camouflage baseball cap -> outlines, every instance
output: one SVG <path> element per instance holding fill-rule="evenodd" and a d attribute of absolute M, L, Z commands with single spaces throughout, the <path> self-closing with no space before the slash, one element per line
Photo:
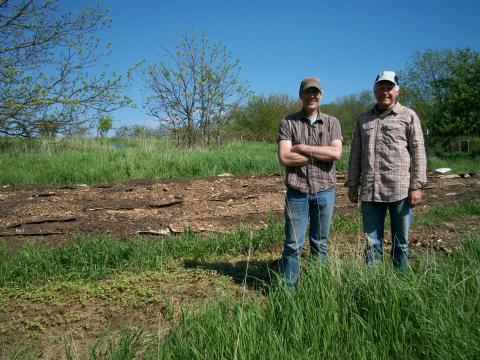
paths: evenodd
<path fill-rule="evenodd" d="M 322 92 L 322 90 L 319 79 L 314 77 L 306 77 L 308 78 L 304 78 L 301 82 L 299 90 L 299 95 L 301 95 L 301 93 L 309 88 L 315 88 Z"/>

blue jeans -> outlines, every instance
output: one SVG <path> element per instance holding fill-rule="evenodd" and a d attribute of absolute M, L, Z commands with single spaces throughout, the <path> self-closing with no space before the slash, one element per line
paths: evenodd
<path fill-rule="evenodd" d="M 365 260 L 367 264 L 377 260 L 383 261 L 384 224 L 387 208 L 390 216 L 392 243 L 391 256 L 393 261 L 393 265 L 403 272 L 407 270 L 408 264 L 408 240 L 409 230 L 413 216 L 411 207 L 408 198 L 399 201 L 390 203 L 372 202 L 362 202 L 361 207 L 362 216 L 364 231 L 366 237 Z"/>
<path fill-rule="evenodd" d="M 287 286 L 294 286 L 298 279 L 300 268 L 300 256 L 304 243 L 305 235 L 308 223 L 310 224 L 310 233 L 309 239 L 312 259 L 326 260 L 327 256 L 327 243 L 334 205 L 335 199 L 335 188 L 333 187 L 325 191 L 319 192 L 315 194 L 305 194 L 287 186 L 285 205 L 285 240 L 282 255 L 282 279 L 286 282 Z"/>

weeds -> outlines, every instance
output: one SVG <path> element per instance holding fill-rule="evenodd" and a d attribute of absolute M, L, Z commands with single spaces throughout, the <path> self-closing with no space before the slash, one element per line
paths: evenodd
<path fill-rule="evenodd" d="M 226 297 L 219 301 L 209 301 L 207 308 L 181 311 L 181 322 L 166 335 L 153 334 L 152 324 L 142 330 L 128 329 L 102 337 L 89 348 L 76 349 L 75 342 L 66 340 L 65 353 L 66 358 L 79 358 L 79 352 L 90 359 L 159 359 L 234 358 L 242 359 L 383 358 L 432 358 L 437 359 L 478 358 L 480 354 L 480 272 L 480 239 L 479 234 L 470 236 L 462 250 L 455 250 L 448 258 L 428 254 L 416 257 L 414 267 L 403 276 L 387 263 L 366 268 L 355 259 L 343 260 L 332 255 L 327 265 L 306 262 L 298 288 L 291 295 L 275 283 L 274 276 L 269 279 L 261 300 L 250 296 L 239 298 Z M 0 247 L 0 307 L 22 312 L 32 304 L 41 304 L 59 309 L 68 309 L 73 300 L 82 309 L 91 308 L 92 304 L 120 313 L 131 306 L 141 312 L 153 307 L 160 308 L 162 321 L 172 322 L 179 313 L 178 305 L 164 292 L 164 284 L 173 283 L 178 287 L 194 284 L 199 290 L 228 287 L 227 278 L 252 290 L 258 288 L 253 284 L 271 269 L 257 262 L 261 253 L 273 247 L 277 252 L 283 240 L 283 224 L 270 219 L 267 229 L 258 231 L 247 227 L 239 227 L 232 234 L 214 234 L 207 240 L 189 231 L 178 237 L 153 238 L 140 237 L 127 241 L 106 237 L 77 236 L 71 243 L 50 249 L 31 243 L 14 255 Z M 450 219 L 480 214 L 479 201 L 467 201 L 460 204 L 436 207 L 416 217 L 415 223 L 431 225 Z M 17 331 L 41 337 L 45 327 L 75 324 L 82 321 L 83 311 L 58 317 L 56 313 L 40 318 L 20 318 Z M 349 235 L 360 227 L 360 219 L 355 217 L 355 222 L 340 218 L 335 227 L 336 235 Z M 237 267 L 231 266 L 229 259 L 240 256 L 248 259 L 245 264 L 237 260 Z M 24 354 L 24 347 L 19 347 L 9 354 Z M 1 331 L 8 331 L 5 324 Z"/>
<path fill-rule="evenodd" d="M 403 275 L 387 264 L 366 268 L 354 262 L 331 259 L 327 265 L 309 264 L 293 296 L 279 288 L 269 293 L 267 306 L 263 307 L 253 301 L 243 308 L 231 304 L 205 309 L 200 316 L 189 316 L 160 343 L 161 359 L 233 358 L 239 338 L 238 358 L 243 359 L 318 359 L 427 358 L 439 359 L 476 358 L 480 355 L 478 323 L 480 319 L 480 307 L 478 299 L 480 254 L 480 237 L 476 235 L 468 239 L 466 247 L 461 251 L 457 251 L 449 261 L 433 262 L 432 258 L 418 269 Z M 156 357 L 147 351 L 142 358 L 149 359 Z"/>
<path fill-rule="evenodd" d="M 276 155 L 277 149 L 276 144 L 261 142 L 247 142 L 235 141 L 222 146 L 194 149 L 177 148 L 169 142 L 155 139 L 121 139 L 122 147 L 115 146 L 120 139 L 81 139 L 66 139 L 53 143 L 40 139 L 33 139 L 27 142 L 19 140 L 0 140 L 0 167 L 2 171 L 0 175 L 0 185 L 33 183 L 40 184 L 62 185 L 84 183 L 88 184 L 103 183 L 117 183 L 132 179 L 145 179 L 213 176 L 221 173 L 242 174 L 253 174 L 279 172 L 279 166 Z M 346 167 L 346 159 L 336 163 L 337 169 L 344 171 Z"/>

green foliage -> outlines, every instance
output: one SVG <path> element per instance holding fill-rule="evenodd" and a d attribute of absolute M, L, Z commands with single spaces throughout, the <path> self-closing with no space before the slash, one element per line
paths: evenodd
<path fill-rule="evenodd" d="M 415 216 L 414 227 L 418 227 L 426 225 L 435 224 L 436 222 L 447 221 L 451 221 L 457 218 L 470 215 L 480 216 L 480 201 L 476 200 L 467 200 L 456 206 L 439 206 L 435 207 L 424 213 L 422 213 L 418 216 Z"/>
<path fill-rule="evenodd" d="M 278 163 L 276 154 L 277 148 L 275 144 L 260 142 L 230 142 L 222 146 L 214 146 L 209 149 L 180 149 L 170 142 L 151 138 L 120 139 L 116 138 L 69 138 L 57 143 L 53 143 L 43 140 L 0 139 L 0 184 L 26 184 L 30 183 L 45 184 L 75 184 L 116 183 L 135 178 L 153 179 L 162 178 L 213 176 L 227 172 L 235 175 L 280 172 L 282 169 Z"/>
<path fill-rule="evenodd" d="M 370 109 L 375 102 L 372 91 L 366 90 L 359 94 L 346 96 L 339 99 L 332 103 L 325 104 L 321 106 L 321 111 L 333 116 L 339 120 L 342 130 L 342 134 L 346 143 L 350 142 L 351 140 L 355 123 L 360 114 Z"/>
<path fill-rule="evenodd" d="M 432 155 L 428 156 L 428 169 L 431 171 L 435 171 L 435 169 L 447 167 L 453 169 L 453 173 L 475 173 L 480 174 L 480 154 L 464 154 L 452 153 L 454 154 Z"/>
<path fill-rule="evenodd" d="M 87 6 L 77 13 L 65 12 L 58 0 L 46 0 L 36 1 L 0 1 L 0 76 L 2 84 L 0 88 L 0 135 L 30 137 L 38 135 L 51 136 L 56 133 L 71 134 L 80 126 L 89 125 L 98 117 L 97 112 L 106 113 L 126 105 L 131 102 L 127 97 L 123 97 L 118 93 L 128 84 L 119 75 L 102 73 L 96 76 L 90 72 L 93 67 L 102 65 L 103 58 L 110 53 L 109 46 L 102 45 L 95 33 L 109 26 L 110 22 L 100 4 Z"/>
<path fill-rule="evenodd" d="M 161 131 L 150 128 L 146 126 L 138 125 L 127 126 L 126 124 L 115 129 L 115 136 L 118 138 L 147 138 L 160 137 L 165 135 Z"/>
<path fill-rule="evenodd" d="M 24 311 L 31 303 L 36 308 L 44 304 L 55 310 L 5 327 L 23 326 L 30 336 L 44 336 L 45 327 L 57 327 L 78 322 L 78 313 L 57 310 L 71 308 L 72 301 L 83 306 L 94 303 L 98 308 L 122 311 L 132 305 L 138 309 L 162 305 L 161 321 L 166 321 L 172 305 L 153 284 L 164 284 L 167 278 L 180 286 L 205 277 L 212 284 L 212 276 L 225 275 L 252 285 L 263 279 L 271 285 L 266 289 L 266 298 L 251 297 L 247 300 L 225 297 L 192 312 L 182 311 L 181 323 L 165 334 L 154 333 L 151 327 L 142 326 L 143 331 L 131 327 L 99 339 L 90 349 L 86 358 L 166 359 L 225 358 L 251 359 L 332 358 L 390 358 L 401 354 L 400 358 L 431 358 L 446 359 L 478 357 L 480 306 L 478 299 L 480 255 L 480 238 L 478 234 L 470 236 L 463 249 L 456 250 L 447 258 L 434 253 L 416 258 L 415 266 L 406 274 L 399 274 L 388 263 L 366 268 L 357 261 L 343 260 L 333 257 L 325 264 L 306 262 L 303 267 L 302 278 L 294 293 L 289 293 L 276 284 L 273 263 L 263 266 L 251 259 L 248 267 L 235 261 L 240 270 L 222 270 L 224 265 L 231 267 L 231 259 L 278 249 L 283 237 L 283 223 L 270 221 L 266 230 L 256 230 L 240 226 L 233 234 L 219 234 L 205 240 L 190 232 L 176 237 L 154 238 L 139 237 L 128 241 L 122 241 L 105 236 L 95 237 L 79 235 L 70 243 L 51 248 L 38 244 L 26 245 L 13 255 L 0 246 L 0 305 Z M 479 201 L 433 208 L 425 222 L 431 225 L 454 216 L 479 215 Z M 67 338 L 66 357 L 73 358 L 89 350 Z M 29 344 L 24 347 L 8 347 L 7 354 L 19 354 L 22 358 L 33 350 Z M 352 228 L 346 223 L 338 227 L 337 234 L 349 234 Z"/>
<path fill-rule="evenodd" d="M 252 96 L 245 106 L 233 109 L 230 114 L 229 131 L 231 135 L 248 139 L 275 142 L 278 136 L 278 131 L 281 119 L 287 115 L 298 111 L 301 107 L 299 100 L 293 99 L 287 95 L 283 94 L 274 94 L 267 97 L 263 96 Z"/>
<path fill-rule="evenodd" d="M 445 149 L 452 139 L 459 136 L 478 136 L 480 132 L 479 112 L 480 102 L 480 52 L 467 49 L 417 52 L 413 57 L 412 62 L 401 72 L 402 98 L 406 103 L 416 110 L 428 131 L 430 142 L 436 142 L 442 144 Z"/>
<path fill-rule="evenodd" d="M 0 185 L 32 183 L 58 185 L 79 184 L 116 183 L 135 178 L 155 179 L 162 178 L 213 176 L 227 172 L 235 175 L 244 174 L 278 173 L 283 171 L 277 160 L 277 144 L 262 142 L 233 141 L 221 146 L 214 146 L 208 149 L 179 149 L 169 142 L 151 138 L 135 137 L 130 139 L 122 138 L 97 139 L 87 138 L 71 138 L 56 142 L 52 142 L 47 139 L 0 139 Z M 429 157 L 429 169 L 446 166 L 453 168 L 457 172 L 480 172 L 478 155 L 459 156 Z M 349 151 L 345 145 L 341 161 L 336 161 L 336 170 L 346 172 Z"/>
<path fill-rule="evenodd" d="M 10 284 L 21 286 L 53 280 L 92 280 L 104 278 L 109 275 L 128 271 L 153 270 L 161 268 L 176 260 L 185 260 L 191 262 L 217 261 L 229 257 L 269 248 L 282 243 L 284 231 L 283 223 L 269 219 L 267 229 L 258 231 L 248 227 L 240 226 L 233 232 L 228 234 L 214 234 L 207 240 L 190 231 L 178 236 L 169 236 L 159 239 L 153 239 L 145 237 L 138 237 L 129 241 L 123 241 L 107 236 L 92 236 L 78 234 L 71 243 L 52 248 L 46 248 L 36 243 L 27 244 L 14 255 L 8 254 L 4 247 L 0 246 L 0 287 Z M 434 207 L 427 212 L 419 214 L 414 221 L 415 226 L 432 225 L 455 218 L 480 215 L 480 201 L 466 201 L 455 205 Z M 355 215 L 348 220 L 345 216 L 335 217 L 332 235 L 351 235 L 357 233 L 361 228 L 359 215 Z"/>
<path fill-rule="evenodd" d="M 56 119 L 46 118 L 48 119 L 40 120 L 37 121 L 32 125 L 41 137 L 54 138 L 58 131 L 58 123 L 54 120 Z"/>
<path fill-rule="evenodd" d="M 99 118 L 98 122 L 97 131 L 99 135 L 99 136 L 104 137 L 107 135 L 108 131 L 112 128 L 113 120 L 111 116 L 103 116 Z"/>
<path fill-rule="evenodd" d="M 239 227 L 233 234 L 214 234 L 208 241 L 191 232 L 187 231 L 180 236 L 169 236 L 159 240 L 139 236 L 131 241 L 122 241 L 106 236 L 101 237 L 97 236 L 77 235 L 72 243 L 53 248 L 47 248 L 34 243 L 28 244 L 24 247 L 14 256 L 10 255 L 0 245 L 0 287 L 13 284 L 23 286 L 34 283 L 42 283 L 48 280 L 94 280 L 125 271 L 135 271 L 161 268 L 174 260 L 203 261 L 210 259 L 247 253 L 250 247 L 254 250 L 261 249 L 278 243 L 282 240 L 283 228 L 282 224 L 270 221 L 268 229 L 264 231 L 257 231 L 244 227 Z"/>
<path fill-rule="evenodd" d="M 417 268 L 404 275 L 398 273 L 390 266 L 364 267 L 358 263 L 345 260 L 333 259 L 327 264 L 308 263 L 298 287 L 292 295 L 280 286 L 269 293 L 266 302 L 261 304 L 252 300 L 243 302 L 232 300 L 206 307 L 198 314 L 185 313 L 179 326 L 162 339 L 143 336 L 136 330 L 118 336 L 116 344 L 103 354 L 107 359 L 112 354 L 134 352 L 141 359 L 324 359 L 387 359 L 391 358 L 408 359 L 475 359 L 480 355 L 479 340 L 480 303 L 478 299 L 480 255 L 480 237 L 476 235 L 469 238 L 464 248 L 456 251 L 449 259 L 424 257 Z M 145 342 L 140 343 L 138 336 Z"/>

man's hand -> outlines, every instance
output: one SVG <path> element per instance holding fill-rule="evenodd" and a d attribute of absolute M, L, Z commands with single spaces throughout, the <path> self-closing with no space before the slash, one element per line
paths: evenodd
<path fill-rule="evenodd" d="M 353 203 L 357 203 L 358 201 L 358 186 L 352 186 L 354 187 L 349 187 L 348 196 L 349 200 Z"/>
<path fill-rule="evenodd" d="M 417 189 L 415 190 L 410 190 L 408 195 L 409 201 L 411 206 L 414 207 L 422 203 L 422 193 L 421 189 Z"/>

